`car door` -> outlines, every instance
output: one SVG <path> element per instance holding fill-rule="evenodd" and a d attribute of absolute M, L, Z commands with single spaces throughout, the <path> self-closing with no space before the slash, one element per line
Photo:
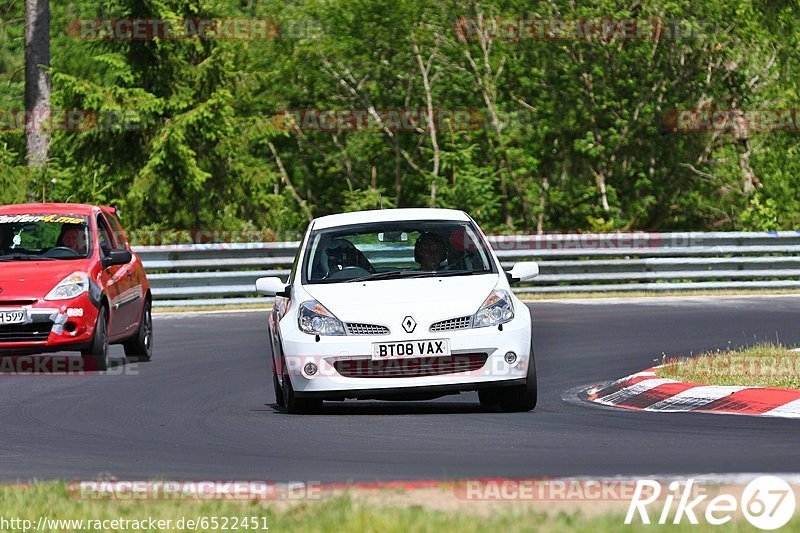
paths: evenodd
<path fill-rule="evenodd" d="M 270 335 L 270 339 L 273 361 L 273 367 L 280 383 L 283 387 L 284 366 L 284 362 L 281 356 L 282 352 L 282 340 L 280 328 L 280 322 L 292 304 L 291 299 L 291 288 L 285 296 L 276 295 L 273 306 L 273 310 L 268 317 L 268 331 Z M 299 267 L 300 260 L 305 244 L 301 244 L 296 253 L 286 285 L 291 286 Z"/>
<path fill-rule="evenodd" d="M 110 339 L 115 340 L 124 337 L 131 328 L 130 309 L 129 301 L 131 284 L 129 265 L 111 265 L 103 269 L 101 277 L 110 304 L 108 329 Z M 109 223 L 101 212 L 96 218 L 97 226 L 97 236 L 101 260 L 105 260 L 110 252 L 117 247 Z"/>
<path fill-rule="evenodd" d="M 142 307 L 144 300 L 144 289 L 145 273 L 138 260 L 135 256 L 130 263 L 121 266 L 119 274 L 123 278 L 125 298 L 121 301 L 119 310 L 122 314 L 127 326 L 125 330 L 126 335 L 133 334 L 138 328 L 138 324 L 141 318 Z M 115 249 L 123 249 L 132 252 L 130 245 L 120 224 L 115 215 L 106 212 L 104 215 L 111 230 L 111 236 L 115 245 Z"/>

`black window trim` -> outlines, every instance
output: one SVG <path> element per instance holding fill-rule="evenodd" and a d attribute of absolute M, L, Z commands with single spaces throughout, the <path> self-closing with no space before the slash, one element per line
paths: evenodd
<path fill-rule="evenodd" d="M 331 226 L 319 229 L 311 229 L 307 238 L 303 246 L 303 258 L 301 272 L 301 281 L 302 285 L 320 285 L 326 283 L 317 281 L 309 281 L 307 276 L 308 264 L 310 258 L 311 246 L 316 236 L 321 232 L 333 230 L 345 230 L 372 225 L 390 224 L 439 223 L 455 223 L 468 225 L 473 231 L 478 238 L 486 256 L 491 270 L 484 273 L 487 274 L 496 274 L 498 273 L 491 247 L 488 243 L 474 220 L 470 218 L 466 220 L 454 219 L 423 219 L 393 220 L 368 222 L 336 226 Z"/>

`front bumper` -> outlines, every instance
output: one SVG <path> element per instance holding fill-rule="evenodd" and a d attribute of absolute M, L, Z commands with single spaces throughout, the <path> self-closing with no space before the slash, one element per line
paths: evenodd
<path fill-rule="evenodd" d="M 375 399 L 380 400 L 425 400 L 434 399 L 446 395 L 491 388 L 498 388 L 511 387 L 526 384 L 525 378 L 491 382 L 453 383 L 452 384 L 411 387 L 391 387 L 376 389 L 359 389 L 330 391 L 318 391 L 296 392 L 297 396 L 303 398 L 314 398 L 332 400 L 356 399 L 363 400 Z"/>
<path fill-rule="evenodd" d="M 315 336 L 302 333 L 290 324 L 281 329 L 285 364 L 285 371 L 277 374 L 289 374 L 295 394 L 301 397 L 315 397 L 332 399 L 394 397 L 418 397 L 422 399 L 483 388 L 521 384 L 525 382 L 531 351 L 531 327 L 529 315 L 522 314 L 501 327 L 491 327 L 435 332 L 426 331 L 413 336 L 384 336 L 367 335 L 323 336 L 317 341 Z M 431 372 L 419 371 L 404 375 L 393 374 L 390 378 L 374 372 L 356 377 L 358 372 L 339 372 L 343 369 L 370 368 L 373 343 L 378 342 L 436 339 L 449 338 L 452 358 L 472 359 L 485 358 L 485 363 L 479 366 L 472 363 L 466 371 L 458 371 L 458 366 L 444 370 L 449 358 L 427 358 Z M 513 351 L 518 358 L 511 364 L 505 362 L 504 355 Z M 312 376 L 306 368 L 310 362 L 318 368 Z M 402 366 L 404 359 L 392 361 Z"/>
<path fill-rule="evenodd" d="M 0 303 L 0 310 L 25 310 L 27 318 L 24 324 L 0 325 L 0 355 L 24 355 L 49 352 L 83 350 L 91 344 L 98 315 L 98 309 L 90 300 L 87 293 L 71 300 L 61 301 L 48 301 L 38 300 L 34 303 L 18 306 Z"/>

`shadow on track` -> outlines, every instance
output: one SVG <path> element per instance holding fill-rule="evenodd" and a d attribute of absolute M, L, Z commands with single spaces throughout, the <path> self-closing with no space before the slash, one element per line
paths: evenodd
<path fill-rule="evenodd" d="M 265 404 L 269 409 L 260 411 L 287 416 L 306 416 L 313 415 L 336 416 L 371 415 L 433 415 L 456 414 L 501 413 L 499 407 L 484 407 L 477 402 L 419 401 L 394 402 L 390 401 L 363 401 L 331 402 L 325 402 L 322 408 L 306 415 L 289 415 L 275 403 Z"/>

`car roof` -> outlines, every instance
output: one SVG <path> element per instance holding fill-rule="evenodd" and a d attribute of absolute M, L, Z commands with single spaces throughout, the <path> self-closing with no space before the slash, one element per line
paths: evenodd
<path fill-rule="evenodd" d="M 84 215 L 88 216 L 100 210 L 98 206 L 85 204 L 65 203 L 30 203 L 28 204 L 17 204 L 0 206 L 0 214 L 61 214 Z"/>
<path fill-rule="evenodd" d="M 418 220 L 433 220 L 466 221 L 470 220 L 469 216 L 463 211 L 451 209 L 429 208 L 402 208 L 398 209 L 375 210 L 351 212 L 325 216 L 313 220 L 313 226 L 314 230 L 350 225 L 377 222 L 384 222 Z"/>

